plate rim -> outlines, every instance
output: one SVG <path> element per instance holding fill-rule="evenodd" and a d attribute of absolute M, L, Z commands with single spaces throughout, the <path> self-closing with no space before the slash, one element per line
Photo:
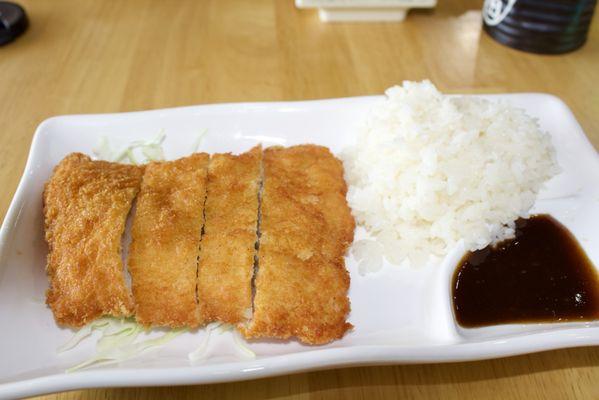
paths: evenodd
<path fill-rule="evenodd" d="M 81 389 L 115 387 L 142 387 L 196 385 L 242 381 L 329 369 L 369 366 L 429 364 L 482 361 L 561 349 L 599 345 L 599 336 L 588 333 L 599 332 L 599 327 L 564 329 L 570 333 L 568 340 L 552 337 L 552 332 L 535 333 L 536 336 L 547 336 L 546 341 L 538 341 L 531 344 L 526 336 L 517 336 L 508 341 L 501 339 L 471 343 L 448 344 L 433 346 L 387 345 L 362 345 L 349 348 L 329 348 L 269 357 L 269 365 L 256 365 L 256 360 L 248 360 L 180 367 L 142 369 L 138 368 L 118 368 L 89 370 L 72 373 L 55 374 L 8 383 L 0 384 L 0 398 L 28 397 L 48 393 Z M 325 353 L 324 362 L 310 356 L 315 353 Z M 406 357 L 407 349 L 411 350 L 411 357 Z M 440 354 L 446 358 L 440 359 Z"/>
<path fill-rule="evenodd" d="M 218 383 L 253 379 L 326 369 L 357 366 L 460 362 L 499 358 L 565 348 L 581 347 L 599 344 L 599 326 L 579 327 L 566 327 L 558 331 L 569 333 L 564 337 L 554 335 L 555 330 L 538 332 L 515 336 L 506 341 L 505 337 L 479 341 L 422 346 L 404 345 L 356 345 L 349 348 L 318 348 L 303 352 L 271 356 L 267 358 L 268 362 L 249 360 L 182 367 L 154 368 L 115 368 L 83 371 L 72 374 L 54 374 L 33 378 L 0 383 L 0 397 L 5 398 L 30 396 L 59 391 L 98 387 L 150 386 Z M 38 125 L 33 136 L 23 172 L 0 228 L 0 275 L 3 274 L 9 246 L 20 211 L 24 205 L 28 179 L 32 175 L 35 155 L 39 152 L 40 141 L 50 125 L 71 119 L 142 117 L 149 114 L 164 113 L 183 113 L 201 108 L 221 109 L 225 111 L 231 107 L 242 107 L 248 110 L 265 110 L 294 104 L 304 106 L 341 105 L 367 99 L 383 99 L 384 95 L 372 95 L 336 98 L 290 101 L 234 102 L 195 105 L 115 113 L 67 114 L 47 118 Z M 599 154 L 582 128 L 571 110 L 563 100 L 552 94 L 532 92 L 516 93 L 492 93 L 454 94 L 450 96 L 461 96 L 491 98 L 520 97 L 524 96 L 543 97 L 560 105 L 569 121 L 577 127 L 577 134 L 599 166 Z M 529 335 L 545 339 L 530 343 Z M 315 353 L 321 354 L 319 358 L 311 357 Z"/>

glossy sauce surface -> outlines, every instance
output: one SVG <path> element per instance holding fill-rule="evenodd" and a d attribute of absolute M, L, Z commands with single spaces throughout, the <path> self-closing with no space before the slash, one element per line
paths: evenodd
<path fill-rule="evenodd" d="M 517 221 L 516 238 L 501 243 L 496 246 L 468 253 L 460 262 L 454 274 L 452 292 L 454 313 L 459 324 L 465 327 L 477 327 L 498 324 L 530 322 L 551 322 L 588 320 L 599 319 L 599 282 L 596 270 L 572 234 L 560 223 L 548 215 L 540 215 Z"/>

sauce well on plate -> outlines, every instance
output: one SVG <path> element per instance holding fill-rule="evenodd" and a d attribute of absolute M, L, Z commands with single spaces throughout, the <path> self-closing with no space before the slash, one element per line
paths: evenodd
<path fill-rule="evenodd" d="M 498 324 L 530 322 L 555 322 L 599 319 L 599 280 L 595 268 L 572 234 L 560 223 L 548 215 L 540 215 L 525 219 L 519 219 L 516 223 L 516 238 L 469 253 L 461 261 L 453 276 L 452 291 L 454 313 L 459 324 L 465 327 L 477 327 Z"/>

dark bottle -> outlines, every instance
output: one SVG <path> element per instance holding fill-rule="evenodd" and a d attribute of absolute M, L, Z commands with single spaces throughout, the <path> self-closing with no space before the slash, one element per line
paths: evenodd
<path fill-rule="evenodd" d="M 9 43 L 15 39 L 25 31 L 28 25 L 28 21 L 24 9 L 18 5 L 10 2 L 0 1 L 0 46 Z"/>
<path fill-rule="evenodd" d="M 582 46 L 586 41 L 588 32 L 597 0 L 485 0 L 483 8 L 483 27 L 486 32 L 497 41 L 510 47 L 529 52 L 548 54 L 558 54 L 572 51 Z"/>

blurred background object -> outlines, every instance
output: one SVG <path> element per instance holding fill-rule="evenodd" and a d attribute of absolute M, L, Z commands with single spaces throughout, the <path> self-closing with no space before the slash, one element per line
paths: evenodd
<path fill-rule="evenodd" d="M 534 53 L 557 54 L 569 52 L 579 48 L 585 43 L 596 4 L 596 0 L 485 0 L 483 11 L 484 30 L 498 42 L 517 49 Z"/>
<path fill-rule="evenodd" d="M 385 21 L 389 22 L 398 21 L 403 21 L 409 9 L 414 8 L 434 8 L 438 0 L 295 0 L 296 7 L 303 9 L 315 8 L 318 9 L 320 19 L 324 22 L 360 22 Z"/>
<path fill-rule="evenodd" d="M 27 29 L 28 21 L 25 12 L 22 7 L 14 3 L 2 1 L 0 1 L 0 46 L 4 45 L 12 41 L 22 34 Z"/>

